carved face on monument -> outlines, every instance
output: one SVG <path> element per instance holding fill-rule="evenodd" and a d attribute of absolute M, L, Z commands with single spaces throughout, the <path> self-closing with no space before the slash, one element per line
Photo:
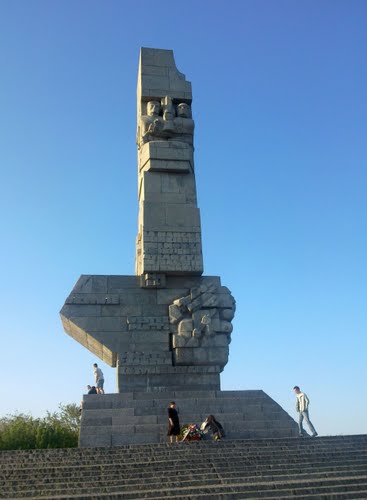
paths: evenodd
<path fill-rule="evenodd" d="M 189 105 L 185 103 L 179 103 L 177 107 L 177 116 L 183 118 L 191 118 L 191 110 Z"/>
<path fill-rule="evenodd" d="M 147 104 L 147 114 L 150 116 L 158 116 L 160 111 L 160 103 L 157 101 L 149 101 Z"/>

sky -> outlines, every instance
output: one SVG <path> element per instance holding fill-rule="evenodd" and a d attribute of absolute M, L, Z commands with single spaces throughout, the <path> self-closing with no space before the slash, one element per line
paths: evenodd
<path fill-rule="evenodd" d="M 134 274 L 135 240 L 137 231 L 136 86 L 140 46 L 174 50 L 177 67 L 192 82 L 196 177 L 199 207 L 201 211 L 205 275 L 218 275 L 235 297 L 237 305 L 229 361 L 221 376 L 222 390 L 262 389 L 295 418 L 293 386 L 298 385 L 310 396 L 310 417 L 320 435 L 367 433 L 367 400 L 365 396 L 367 335 L 367 193 L 367 100 L 367 3 L 363 0 L 300 1 L 284 0 L 172 1 L 0 0 L 0 233 L 1 306 L 0 323 L 2 382 L 0 392 L 0 416 L 22 412 L 41 417 L 61 404 L 79 403 L 86 384 L 93 382 L 92 363 L 98 362 L 105 374 L 107 392 L 116 392 L 116 372 L 63 332 L 59 311 L 81 274 Z"/>

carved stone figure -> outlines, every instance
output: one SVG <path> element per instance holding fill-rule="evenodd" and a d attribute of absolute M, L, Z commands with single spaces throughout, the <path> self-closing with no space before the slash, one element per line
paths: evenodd
<path fill-rule="evenodd" d="M 141 118 L 141 123 L 140 127 L 141 141 L 138 137 L 138 144 L 145 143 L 151 140 L 160 135 L 160 133 L 163 129 L 163 119 L 160 114 L 161 107 L 159 101 L 149 101 L 147 104 L 147 115 L 143 115 Z"/>
<path fill-rule="evenodd" d="M 191 110 L 190 106 L 186 103 L 181 103 L 177 105 L 177 116 L 174 121 L 175 129 L 175 140 L 179 140 L 187 143 L 191 145 L 193 144 L 194 122 L 192 119 Z"/>
<path fill-rule="evenodd" d="M 226 349 L 231 339 L 232 325 L 230 321 L 234 318 L 235 302 L 229 290 L 225 287 L 219 287 L 213 284 L 192 288 L 189 295 L 176 299 L 169 307 L 169 315 L 173 340 L 174 359 L 177 365 L 186 364 L 190 361 L 194 364 L 200 364 L 213 365 L 226 363 L 228 353 Z M 183 350 L 181 349 L 205 347 L 203 351 Z"/>
<path fill-rule="evenodd" d="M 155 100 L 150 101 L 146 103 L 147 114 L 141 116 L 140 124 L 138 131 L 137 143 L 139 148 L 144 144 L 151 141 L 162 141 L 169 140 L 179 142 L 183 142 L 192 145 L 193 143 L 194 121 L 192 120 L 191 109 L 187 103 L 179 103 L 176 107 L 176 111 L 171 97 L 166 96 L 161 99 L 161 103 Z"/>

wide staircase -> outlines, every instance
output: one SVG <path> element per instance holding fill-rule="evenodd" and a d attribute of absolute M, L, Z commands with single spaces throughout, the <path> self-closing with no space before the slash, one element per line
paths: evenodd
<path fill-rule="evenodd" d="M 4 451 L 0 453 L 0 497 L 9 499 L 24 498 L 57 499 L 61 498 L 96 499 L 191 499 L 282 499 L 292 497 L 311 499 L 348 499 L 367 498 L 367 435 L 307 438 L 288 438 L 209 441 L 166 444 L 124 445 L 126 446 L 51 450 L 15 451 Z"/>

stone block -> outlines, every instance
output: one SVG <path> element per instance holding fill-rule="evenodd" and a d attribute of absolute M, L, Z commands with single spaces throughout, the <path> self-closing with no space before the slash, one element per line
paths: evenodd
<path fill-rule="evenodd" d="M 155 443 L 160 442 L 160 436 L 158 432 L 154 434 L 131 434 L 133 435 L 126 434 L 120 435 L 122 434 L 113 434 L 111 437 L 111 446 L 120 446 L 134 444 L 144 444 Z"/>
<path fill-rule="evenodd" d="M 99 275 L 93 275 L 92 278 L 92 290 L 90 291 L 97 293 L 106 293 L 107 291 L 107 282 L 108 276 L 103 275 L 97 276 Z"/>
<path fill-rule="evenodd" d="M 101 307 L 101 316 L 104 317 L 125 317 L 125 318 L 129 315 L 140 316 L 142 313 L 142 307 L 139 303 L 139 305 L 107 305 Z"/>
<path fill-rule="evenodd" d="M 102 409 L 86 408 L 84 407 L 81 418 L 83 423 L 85 417 L 91 418 L 104 417 L 112 417 L 113 413 L 114 410 L 112 408 L 106 409 Z M 85 395 L 84 398 L 88 396 L 91 396 L 89 395 Z"/>
<path fill-rule="evenodd" d="M 168 290 L 174 289 L 179 290 L 185 290 L 181 297 L 186 295 L 189 293 L 189 289 L 198 286 L 202 283 L 208 283 L 206 282 L 215 283 L 220 283 L 220 277 L 213 277 L 193 276 L 187 275 L 189 276 L 167 276 L 166 286 Z M 204 280 L 204 278 L 210 278 L 210 280 Z"/>
<path fill-rule="evenodd" d="M 234 304 L 234 301 L 232 296 L 227 294 L 219 294 L 218 297 L 218 305 L 219 307 L 228 308 L 232 308 Z"/>
<path fill-rule="evenodd" d="M 135 426 L 133 425 L 114 425 L 110 428 L 110 432 L 112 433 L 112 435 L 132 434 L 135 432 Z"/>
<path fill-rule="evenodd" d="M 176 69 L 173 52 L 172 50 L 161 49 L 157 49 L 142 47 L 140 53 L 140 71 L 144 72 L 143 68 L 153 66 L 172 68 Z"/>
<path fill-rule="evenodd" d="M 106 434 L 102 435 L 97 433 L 96 435 L 84 435 L 84 433 L 80 435 L 79 440 L 79 447 L 84 448 L 89 447 L 87 448 L 100 447 L 109 447 L 112 445 L 111 434 Z"/>
<path fill-rule="evenodd" d="M 84 316 L 84 317 L 89 316 L 97 317 L 101 316 L 101 305 L 66 305 L 61 309 L 61 314 L 65 316 L 66 318 L 70 318 Z"/>
<path fill-rule="evenodd" d="M 187 189 L 194 189 L 195 184 L 192 178 L 189 174 L 188 176 L 177 175 L 166 173 L 160 173 L 161 181 L 161 187 L 162 193 L 166 193 L 185 194 L 187 191 Z"/>
<path fill-rule="evenodd" d="M 167 225 L 189 228 L 193 231 L 197 228 L 200 228 L 200 216 L 199 209 L 193 206 L 186 205 L 184 209 L 181 204 L 169 204 L 165 206 L 165 218 Z"/>
<path fill-rule="evenodd" d="M 187 202 L 187 198 L 185 194 L 167 193 L 143 193 L 142 200 L 149 202 L 155 203 L 158 202 L 167 203 L 186 204 Z"/>
<path fill-rule="evenodd" d="M 143 305 L 145 310 L 145 305 L 153 305 L 157 304 L 157 291 L 154 289 L 147 289 L 145 288 L 138 291 L 133 290 L 122 294 L 121 293 L 120 300 L 123 306 L 130 305 L 128 306 Z"/>
<path fill-rule="evenodd" d="M 167 306 L 163 303 L 159 303 L 158 300 L 158 295 L 162 290 L 158 289 L 157 288 L 155 297 L 157 302 L 158 303 L 150 304 L 144 304 L 143 309 L 143 311 L 144 315 L 153 317 L 156 316 L 163 316 L 167 315 Z M 143 314 L 140 315 L 143 316 Z"/>
<path fill-rule="evenodd" d="M 151 75 L 147 74 L 142 74 L 142 78 L 144 82 L 144 86 L 149 88 L 152 92 L 154 95 L 154 93 L 157 89 L 161 89 L 168 88 L 169 86 L 169 80 L 168 76 Z"/>
<path fill-rule="evenodd" d="M 65 303 L 68 305 L 74 304 L 81 305 L 114 305 L 119 304 L 119 295 L 115 294 L 103 293 L 105 294 L 97 293 L 72 293 L 67 299 Z"/>
<path fill-rule="evenodd" d="M 112 425 L 114 426 L 125 425 L 137 425 L 148 424 L 150 425 L 159 423 L 158 422 L 158 417 L 155 415 L 147 415 L 137 416 L 133 415 L 131 416 L 116 416 L 112 418 Z"/>
<path fill-rule="evenodd" d="M 207 365 L 226 364 L 228 357 L 228 347 L 204 347 L 206 348 L 196 347 L 191 348 L 189 347 L 182 347 L 174 349 L 174 359 L 176 365 Z"/>
<path fill-rule="evenodd" d="M 135 433 L 138 434 L 154 434 L 154 433 L 167 431 L 167 425 L 159 424 L 138 424 L 136 425 L 135 426 Z"/>
<path fill-rule="evenodd" d="M 85 425 L 87 426 L 83 426 L 82 433 L 80 433 L 84 436 L 99 434 L 101 436 L 109 436 L 111 433 L 112 426 L 110 425 L 94 425 L 96 426 L 90 425 Z"/>
<path fill-rule="evenodd" d="M 112 425 L 112 417 L 102 417 L 104 416 L 98 417 L 95 416 L 91 417 L 87 416 L 83 417 L 83 427 L 88 426 L 105 426 Z"/>
<path fill-rule="evenodd" d="M 149 159 L 143 168 L 151 172 L 166 172 L 179 173 L 183 174 L 188 173 L 193 169 L 193 164 L 189 161 L 171 160 Z"/>
<path fill-rule="evenodd" d="M 73 317 L 73 322 L 80 328 L 89 333 L 92 332 L 120 332 L 127 331 L 126 317 L 92 317 L 89 316 L 85 317 Z"/>
<path fill-rule="evenodd" d="M 142 146 L 140 153 L 140 158 L 141 166 L 143 166 L 149 161 L 160 160 L 164 160 L 193 163 L 193 147 L 183 142 L 151 141 Z"/>
<path fill-rule="evenodd" d="M 144 220 L 143 224 L 145 228 L 152 228 L 159 225 L 166 220 L 166 205 L 164 204 L 148 202 L 144 202 L 144 212 L 143 214 Z"/>
<path fill-rule="evenodd" d="M 227 347 L 228 345 L 228 339 L 227 335 L 223 334 L 218 334 L 213 337 L 214 346 L 219 347 Z"/>
<path fill-rule="evenodd" d="M 149 65 L 145 65 L 143 66 L 142 67 L 142 74 L 158 76 L 168 76 L 168 67 L 166 66 L 159 66 Z"/>
<path fill-rule="evenodd" d="M 107 293 L 107 276 L 99 275 L 101 276 L 93 275 L 81 275 L 79 279 L 73 289 L 72 293 Z"/>
<path fill-rule="evenodd" d="M 92 276 L 90 275 L 81 275 L 78 280 L 74 287 L 72 292 L 75 293 L 92 293 Z"/>
<path fill-rule="evenodd" d="M 174 392 L 174 397 L 178 400 L 185 399 L 185 398 L 202 400 L 200 399 L 212 399 L 217 397 L 217 394 L 219 394 L 223 391 L 202 391 L 198 390 L 190 392 L 189 396 L 186 391 L 182 391 L 178 390 Z"/>
<path fill-rule="evenodd" d="M 134 288 L 139 289 L 139 285 L 140 285 L 138 276 L 118 275 L 112 275 L 108 277 L 108 293 L 115 293 L 126 292 L 126 289 Z"/>
<path fill-rule="evenodd" d="M 154 173 L 146 171 L 142 174 L 143 183 L 142 190 L 145 194 L 149 194 L 153 193 L 156 194 L 160 194 L 162 191 L 162 175 L 159 173 Z"/>

